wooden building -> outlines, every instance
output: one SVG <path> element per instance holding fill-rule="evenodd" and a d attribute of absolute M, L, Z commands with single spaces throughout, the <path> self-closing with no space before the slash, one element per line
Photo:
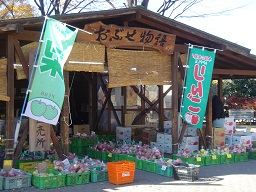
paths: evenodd
<path fill-rule="evenodd" d="M 106 131 L 111 131 L 111 116 L 115 118 L 116 125 L 125 126 L 125 114 L 131 110 L 126 106 L 127 100 L 126 93 L 128 87 L 141 98 L 140 107 L 136 109 L 138 114 L 132 123 L 137 124 L 145 124 L 145 115 L 151 111 L 155 111 L 158 115 L 159 125 L 159 131 L 163 131 L 163 122 L 168 119 L 164 113 L 164 97 L 172 90 L 171 105 L 171 111 L 173 134 L 173 144 L 178 143 L 178 132 L 179 102 L 181 89 L 179 81 L 184 75 L 184 56 L 188 50 L 188 44 L 211 48 L 218 49 L 216 56 L 213 73 L 213 79 L 219 80 L 219 95 L 221 96 L 221 80 L 227 78 L 251 77 L 256 78 L 256 56 L 250 54 L 250 50 L 241 46 L 196 29 L 139 7 L 122 9 L 53 16 L 52 18 L 80 29 L 83 29 L 90 24 L 99 22 L 106 27 L 111 25 L 110 29 L 115 27 L 145 29 L 175 36 L 171 53 L 163 53 L 161 59 L 166 55 L 168 55 L 166 66 L 170 69 L 171 84 L 164 93 L 164 84 L 155 84 L 158 88 L 158 94 L 155 101 L 149 100 L 142 90 L 145 88 L 142 83 L 131 82 L 134 85 L 129 85 L 129 81 L 134 79 L 124 79 L 125 83 L 118 81 L 118 85 L 112 85 L 112 87 L 120 86 L 123 103 L 120 108 L 116 109 L 111 101 L 111 91 L 113 90 L 107 82 L 105 77 L 110 78 L 108 69 L 104 68 L 104 72 L 97 72 L 98 68 L 93 70 L 81 68 L 66 67 L 64 72 L 65 76 L 66 94 L 70 96 L 70 101 L 77 104 L 78 108 L 70 109 L 75 111 L 77 119 L 81 119 L 85 122 L 90 124 L 92 130 L 98 131 L 98 125 L 104 110 L 107 109 L 109 115 L 105 117 L 108 130 Z M 24 47 L 34 42 L 38 42 L 45 17 L 39 17 L 37 18 L 31 18 L 7 20 L 0 21 L 0 54 L 1 58 L 6 58 L 7 66 L 6 86 L 2 86 L 3 90 L 1 100 L 1 108 L 5 110 L 6 120 L 6 147 L 7 159 L 15 159 L 21 150 L 28 133 L 28 126 L 25 126 L 16 150 L 13 149 L 13 140 L 15 129 L 15 112 L 20 109 L 23 101 L 24 91 L 27 87 L 29 74 L 29 62 L 27 58 L 28 52 L 24 53 Z M 121 44 L 117 45 L 109 43 L 103 46 L 104 50 L 101 55 L 92 58 L 104 59 L 100 61 L 107 66 L 108 59 L 105 54 L 115 50 L 124 51 L 123 54 L 127 51 L 140 51 L 137 56 L 148 57 L 150 51 L 154 52 L 156 51 L 161 52 L 153 46 L 143 46 L 140 44 Z M 76 43 L 89 43 L 88 46 L 93 46 L 84 52 L 88 52 L 91 49 L 97 49 L 90 52 L 96 54 L 102 48 L 102 44 L 93 44 L 96 42 L 88 42 L 87 35 L 80 30 Z M 68 148 L 69 127 L 61 117 L 59 124 L 62 136 L 63 148 L 65 154 Z M 211 97 L 209 97 L 206 118 L 206 125 L 203 130 L 202 138 L 211 134 L 212 121 L 211 116 Z M 101 103 L 103 107 L 98 110 L 97 89 L 99 83 L 105 96 L 106 100 Z M 14 66 L 15 63 L 21 63 L 26 77 L 22 80 L 18 80 L 17 73 Z M 74 73 L 79 80 L 76 85 L 75 91 L 80 93 L 76 98 L 69 94 L 69 90 L 73 82 Z M 65 99 L 62 111 L 62 115 L 69 123 L 69 101 L 65 96 Z M 53 127 L 51 127 L 51 137 L 60 157 L 63 157 Z M 120 51 L 117 55 L 113 54 L 113 57 L 120 61 L 125 58 L 131 59 L 131 57 L 122 55 Z M 151 63 L 142 63 L 143 67 L 153 67 Z M 177 145 L 173 145 L 173 152 L 177 152 Z M 88 102 L 85 104 L 80 100 L 85 98 Z M 152 80 L 144 85 L 152 84 Z M 164 73 L 163 70 L 158 73 Z M 81 110 L 84 106 L 85 110 Z"/>

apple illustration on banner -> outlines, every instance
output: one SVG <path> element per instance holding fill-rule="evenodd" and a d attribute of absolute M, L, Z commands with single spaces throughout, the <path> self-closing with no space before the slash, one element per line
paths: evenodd
<path fill-rule="evenodd" d="M 51 105 L 47 105 L 46 108 L 46 110 L 44 114 L 43 115 L 46 119 L 51 120 L 55 118 L 58 114 L 58 110 L 53 106 Z"/>
<path fill-rule="evenodd" d="M 40 100 L 35 100 L 31 102 L 31 111 L 34 116 L 42 116 L 45 112 L 47 108 L 46 104 Z"/>
<path fill-rule="evenodd" d="M 193 125 L 195 125 L 199 123 L 200 119 L 200 117 L 198 115 L 190 113 L 186 113 L 185 116 L 185 120 L 189 123 Z"/>

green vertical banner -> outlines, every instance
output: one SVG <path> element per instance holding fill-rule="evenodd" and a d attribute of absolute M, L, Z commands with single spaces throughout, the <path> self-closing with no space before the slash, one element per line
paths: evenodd
<path fill-rule="evenodd" d="M 194 48 L 192 47 L 189 54 L 189 58 L 187 74 L 186 78 L 185 83 L 183 98 L 183 102 L 181 105 L 181 113 L 182 119 L 190 125 L 196 128 L 202 128 L 202 126 L 205 114 L 208 98 L 210 88 L 212 79 L 212 72 L 214 64 L 215 56 L 215 51 L 209 51 L 204 49 Z"/>
<path fill-rule="evenodd" d="M 65 24 L 58 21 L 50 18 L 46 18 L 46 24 L 44 33 L 42 37 L 40 48 L 40 52 L 37 61 L 36 65 L 34 65 L 34 75 L 30 90 L 28 102 L 26 108 L 24 115 L 33 119 L 43 122 L 55 125 L 57 124 L 61 111 L 64 99 L 65 89 L 63 70 L 64 65 L 72 49 L 77 33 L 77 29 L 74 31 L 68 28 Z"/>

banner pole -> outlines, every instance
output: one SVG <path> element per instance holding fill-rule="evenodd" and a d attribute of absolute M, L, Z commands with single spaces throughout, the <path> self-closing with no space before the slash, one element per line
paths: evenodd
<path fill-rule="evenodd" d="M 40 47 L 40 43 L 42 39 L 44 31 L 48 17 L 46 16 L 43 24 L 42 31 L 40 36 L 38 45 L 35 58 L 34 57 L 34 62 L 31 73 L 29 77 L 28 87 L 26 92 L 22 108 L 20 117 L 18 121 L 17 122 L 15 130 L 14 141 L 14 149 L 16 148 L 18 141 L 17 143 L 20 128 L 22 120 L 22 117 L 24 112 L 26 101 L 27 100 L 29 91 L 31 84 L 34 71 L 34 65 L 36 64 L 36 60 L 37 60 Z"/>

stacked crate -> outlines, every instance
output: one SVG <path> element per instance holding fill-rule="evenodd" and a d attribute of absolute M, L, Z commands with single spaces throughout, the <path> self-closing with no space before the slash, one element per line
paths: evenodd
<path fill-rule="evenodd" d="M 144 130 L 143 128 L 142 137 L 142 144 L 145 144 L 150 145 L 151 142 L 155 142 L 156 140 L 156 130 L 151 128 L 145 128 Z"/>

